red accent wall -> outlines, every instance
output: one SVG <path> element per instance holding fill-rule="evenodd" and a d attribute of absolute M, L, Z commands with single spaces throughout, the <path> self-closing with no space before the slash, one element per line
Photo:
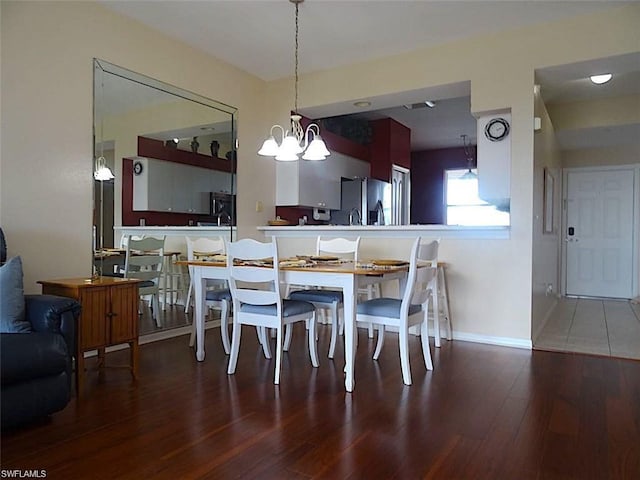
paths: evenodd
<path fill-rule="evenodd" d="M 233 172 L 235 169 L 232 161 L 220 158 L 215 158 L 210 156 L 169 147 L 164 146 L 164 142 L 146 137 L 138 137 L 138 156 L 147 157 L 206 168 L 228 172 Z"/>
<path fill-rule="evenodd" d="M 411 132 L 409 128 L 390 118 L 386 118 L 370 122 L 373 130 L 373 138 L 370 149 L 371 176 L 378 179 L 389 182 L 391 179 L 391 171 L 393 163 L 407 168 L 411 167 Z"/>
<path fill-rule="evenodd" d="M 145 211 L 133 211 L 133 158 L 123 158 L 122 170 L 123 174 L 122 191 L 122 226 L 140 226 L 140 220 L 144 219 L 146 226 L 180 225 L 189 225 L 190 220 L 194 226 L 199 222 L 216 222 L 218 218 L 208 215 Z M 152 139 L 144 137 L 138 137 L 138 155 L 140 156 L 164 160 L 206 168 L 231 172 L 233 168 L 233 161 L 166 147 L 162 141 Z"/>
<path fill-rule="evenodd" d="M 411 154 L 411 203 L 410 224 L 444 224 L 444 174 L 446 169 L 467 168 L 467 160 L 462 147 L 458 148 L 438 149 L 415 152 Z M 474 148 L 474 158 L 478 157 Z"/>

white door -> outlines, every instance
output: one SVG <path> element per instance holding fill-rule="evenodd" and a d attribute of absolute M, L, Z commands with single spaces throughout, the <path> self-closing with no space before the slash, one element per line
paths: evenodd
<path fill-rule="evenodd" d="M 567 221 L 564 234 L 566 245 L 566 291 L 567 295 L 621 298 L 632 298 L 633 231 L 634 227 L 633 204 L 634 170 L 621 170 L 609 170 L 567 171 Z"/>

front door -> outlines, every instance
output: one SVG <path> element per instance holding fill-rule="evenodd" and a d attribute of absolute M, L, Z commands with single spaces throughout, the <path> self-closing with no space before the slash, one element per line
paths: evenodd
<path fill-rule="evenodd" d="M 631 298 L 632 294 L 633 235 L 634 227 L 633 203 L 634 170 L 629 169 L 604 170 L 567 171 L 567 221 L 564 234 L 566 245 L 566 295 L 620 298 Z"/>

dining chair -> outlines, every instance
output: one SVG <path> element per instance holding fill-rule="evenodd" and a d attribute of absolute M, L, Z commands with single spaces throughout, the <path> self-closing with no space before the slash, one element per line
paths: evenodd
<path fill-rule="evenodd" d="M 140 297 L 151 295 L 152 297 L 150 304 L 152 312 L 152 317 L 155 321 L 157 327 L 162 327 L 158 313 L 159 311 L 159 301 L 160 281 L 164 260 L 164 245 L 165 241 L 164 237 L 160 238 L 148 237 L 140 238 L 129 235 L 126 240 L 126 249 L 124 270 L 123 274 L 125 278 L 133 278 L 140 279 L 139 288 L 139 293 Z"/>
<path fill-rule="evenodd" d="M 276 240 L 270 243 L 264 243 L 251 239 L 244 239 L 227 243 L 227 264 L 230 290 L 232 295 L 234 312 L 231 348 L 227 374 L 234 374 L 236 369 L 241 337 L 242 324 L 256 326 L 261 334 L 261 343 L 265 357 L 271 359 L 269 339 L 265 332 L 269 328 L 276 329 L 276 352 L 274 384 L 279 384 L 283 350 L 284 326 L 299 322 L 308 322 L 308 335 L 309 351 L 313 367 L 319 367 L 316 345 L 316 333 L 315 306 L 311 303 L 298 300 L 282 299 L 280 288 L 280 279 L 278 249 Z M 264 259 L 271 259 L 270 263 Z"/>
<path fill-rule="evenodd" d="M 339 310 L 343 304 L 343 294 L 341 290 L 336 290 L 316 288 L 304 288 L 291 292 L 288 296 L 289 299 L 311 302 L 318 309 L 326 309 L 330 311 L 331 315 L 331 338 L 328 357 L 333 359 L 334 357 L 338 333 L 343 329 L 339 322 Z M 358 252 L 360 241 L 360 236 L 353 240 L 343 238 L 323 239 L 319 236 L 316 243 L 316 255 L 320 256 L 324 254 L 333 254 L 342 258 L 347 257 L 355 262 L 358 262 Z M 288 347 L 291 335 L 288 330 L 285 346 Z"/>
<path fill-rule="evenodd" d="M 380 297 L 357 304 L 356 322 L 370 322 L 378 325 L 378 339 L 373 358 L 378 361 L 384 343 L 385 327 L 393 327 L 398 329 L 400 357 L 401 362 L 403 381 L 406 385 L 411 385 L 412 381 L 410 367 L 408 345 L 409 328 L 415 325 L 420 325 L 420 333 L 424 362 L 427 370 L 434 370 L 430 352 L 428 332 L 428 313 L 429 301 L 433 295 L 433 288 L 434 282 L 437 278 L 437 267 L 432 267 L 433 261 L 437 266 L 437 254 L 439 241 L 433 241 L 427 244 L 421 244 L 419 236 L 413 243 L 411 252 L 409 270 L 403 294 L 401 299 Z"/>
<path fill-rule="evenodd" d="M 206 304 L 209 309 L 220 309 L 221 313 L 221 337 L 224 350 L 227 355 L 230 351 L 230 342 L 228 329 L 229 315 L 231 303 L 231 293 L 225 281 L 215 280 L 207 280 L 207 287 L 205 291 L 205 298 Z M 199 258 L 220 254 L 225 254 L 225 243 L 222 237 L 218 236 L 216 237 L 209 237 L 195 238 L 186 237 L 187 251 L 187 257 L 190 262 Z M 193 289 L 194 266 L 189 266 L 190 283 L 185 304 L 185 314 L 189 311 Z M 189 340 L 189 346 L 192 348 L 195 342 L 196 328 L 195 321 L 192 321 L 192 328 Z"/>

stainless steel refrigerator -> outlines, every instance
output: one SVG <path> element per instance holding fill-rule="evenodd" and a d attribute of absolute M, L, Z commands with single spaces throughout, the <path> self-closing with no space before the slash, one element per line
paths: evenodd
<path fill-rule="evenodd" d="M 392 225 L 393 199 L 391 184 L 377 179 L 356 177 L 358 178 L 342 178 L 341 185 L 341 210 L 331 212 L 331 223 L 341 225 Z"/>

